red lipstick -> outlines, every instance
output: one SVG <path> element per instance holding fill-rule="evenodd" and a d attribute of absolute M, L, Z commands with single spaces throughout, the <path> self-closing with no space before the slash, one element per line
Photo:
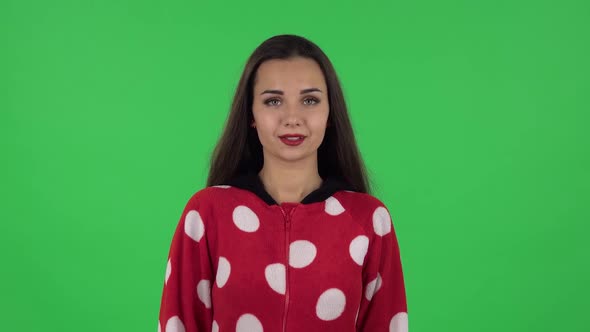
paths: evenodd
<path fill-rule="evenodd" d="M 301 144 L 304 140 L 305 138 L 306 137 L 300 134 L 287 134 L 285 135 L 279 136 L 282 142 L 287 145 L 292 146 L 297 146 Z"/>

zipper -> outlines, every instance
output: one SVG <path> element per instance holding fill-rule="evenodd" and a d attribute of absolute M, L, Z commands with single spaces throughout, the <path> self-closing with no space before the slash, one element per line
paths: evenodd
<path fill-rule="evenodd" d="M 282 331 L 285 332 L 286 330 L 287 315 L 289 302 L 289 265 L 290 231 L 291 215 L 296 207 L 291 207 L 289 213 L 290 214 L 286 214 L 282 206 L 280 206 L 281 211 L 285 220 L 285 251 L 286 255 L 285 276 L 285 303 L 283 319 L 283 326 Z"/>

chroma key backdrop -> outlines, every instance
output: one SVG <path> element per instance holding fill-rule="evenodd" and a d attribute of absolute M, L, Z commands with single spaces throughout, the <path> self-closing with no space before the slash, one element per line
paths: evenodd
<path fill-rule="evenodd" d="M 248 55 L 264 40 L 276 34 L 299 34 L 318 44 L 331 59 L 340 78 L 360 150 L 370 172 L 376 195 L 390 208 L 400 248 L 407 293 L 410 332 L 589 331 L 589 309 L 590 126 L 590 2 L 581 0 L 381 1 L 242 1 L 176 0 L 28 1 L 4 0 L 0 2 L 0 194 L 0 295 L 1 331 L 156 331 L 169 245 L 187 199 L 205 185 L 209 157 L 223 127 L 238 80 Z"/>

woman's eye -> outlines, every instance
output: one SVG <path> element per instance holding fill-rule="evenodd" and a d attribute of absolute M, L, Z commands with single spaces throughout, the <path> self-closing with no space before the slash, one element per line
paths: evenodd
<path fill-rule="evenodd" d="M 308 98 L 304 100 L 304 102 L 308 101 L 312 101 L 313 103 L 310 104 L 309 102 L 308 105 L 313 105 L 318 103 L 319 101 L 315 98 Z"/>
<path fill-rule="evenodd" d="M 277 103 L 278 101 L 278 99 L 269 99 L 264 102 L 267 105 L 271 106 L 275 106 L 278 104 L 271 104 L 271 103 L 276 101 Z"/>

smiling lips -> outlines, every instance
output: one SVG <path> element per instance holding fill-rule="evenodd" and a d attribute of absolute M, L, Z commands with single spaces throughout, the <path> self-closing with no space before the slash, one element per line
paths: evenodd
<path fill-rule="evenodd" d="M 304 141 L 305 137 L 305 136 L 298 134 L 288 134 L 280 136 L 281 141 L 285 144 L 291 146 L 296 146 L 300 144 Z"/>

